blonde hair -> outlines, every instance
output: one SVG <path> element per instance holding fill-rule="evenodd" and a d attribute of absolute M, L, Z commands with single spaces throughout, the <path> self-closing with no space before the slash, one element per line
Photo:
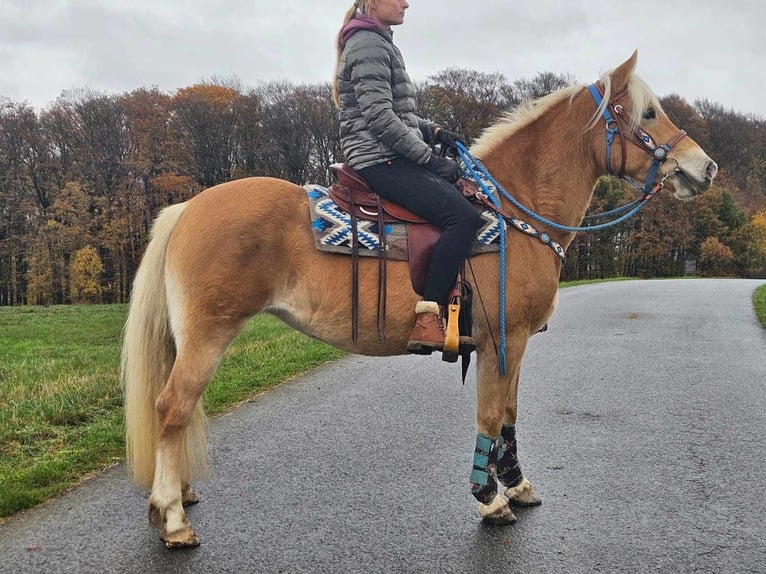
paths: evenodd
<path fill-rule="evenodd" d="M 342 51 L 342 33 L 347 24 L 354 18 L 357 12 L 364 14 L 368 13 L 373 0 L 355 0 L 354 4 L 345 12 L 343 23 L 337 35 L 336 44 L 336 59 L 335 74 L 333 80 L 332 98 L 336 106 L 340 108 L 340 103 L 338 81 L 338 76 L 340 69 L 340 63 Z"/>

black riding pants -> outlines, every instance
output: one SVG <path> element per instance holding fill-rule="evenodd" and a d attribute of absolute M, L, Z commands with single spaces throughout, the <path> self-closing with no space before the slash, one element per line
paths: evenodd
<path fill-rule="evenodd" d="M 400 205 L 441 228 L 443 232 L 433 251 L 426 279 L 424 299 L 442 304 L 446 301 L 462 262 L 467 256 L 473 239 L 483 220 L 479 214 L 454 186 L 444 179 L 432 173 L 422 166 L 405 158 L 396 159 L 358 170 L 360 174 L 380 196 Z"/>

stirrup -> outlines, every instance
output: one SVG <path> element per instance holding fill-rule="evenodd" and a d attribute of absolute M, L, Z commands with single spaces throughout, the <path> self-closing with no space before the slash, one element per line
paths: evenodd
<path fill-rule="evenodd" d="M 450 303 L 447 307 L 447 325 L 444 345 L 442 352 L 442 361 L 453 363 L 458 359 L 460 347 L 460 340 L 458 322 L 460 310 L 459 299 L 454 303 Z"/>

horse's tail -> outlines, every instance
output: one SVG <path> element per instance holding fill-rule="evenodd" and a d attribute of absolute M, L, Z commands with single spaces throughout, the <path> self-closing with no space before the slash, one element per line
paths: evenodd
<path fill-rule="evenodd" d="M 150 241 L 137 272 L 133 286 L 129 311 L 124 331 L 121 366 L 121 377 L 124 393 L 127 458 L 135 482 L 142 486 L 151 486 L 155 468 L 155 451 L 158 439 L 158 423 L 155 407 L 155 402 L 170 374 L 175 358 L 176 348 L 169 320 L 168 298 L 165 279 L 165 253 L 170 236 L 186 206 L 182 203 L 168 207 L 162 211 L 153 224 Z M 184 442 L 187 452 L 186 463 L 194 459 L 187 453 L 200 449 L 199 442 L 204 443 L 204 413 L 199 403 L 187 429 L 187 436 Z"/>

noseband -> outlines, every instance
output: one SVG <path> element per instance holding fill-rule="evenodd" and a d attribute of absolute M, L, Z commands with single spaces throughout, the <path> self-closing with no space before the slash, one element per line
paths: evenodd
<path fill-rule="evenodd" d="M 606 165 L 608 173 L 626 181 L 647 195 L 655 193 L 661 189 L 665 179 L 671 174 L 678 170 L 678 161 L 672 158 L 676 163 L 676 167 L 673 171 L 666 174 L 655 189 L 654 183 L 660 168 L 669 158 L 668 154 L 672 148 L 688 134 L 683 130 L 679 130 L 678 134 L 665 144 L 657 145 L 652 137 L 638 126 L 631 123 L 619 101 L 627 95 L 627 88 L 612 97 L 604 108 L 602 115 L 606 124 Z M 625 176 L 626 156 L 626 139 L 636 145 L 651 156 L 653 160 L 643 187 L 633 180 Z M 621 163 L 619 171 L 615 173 L 612 168 L 611 159 L 612 145 L 615 135 L 619 135 L 621 151 Z M 598 109 L 603 103 L 603 85 L 601 81 L 587 86 L 596 103 Z M 620 121 L 624 127 L 620 129 Z"/>

